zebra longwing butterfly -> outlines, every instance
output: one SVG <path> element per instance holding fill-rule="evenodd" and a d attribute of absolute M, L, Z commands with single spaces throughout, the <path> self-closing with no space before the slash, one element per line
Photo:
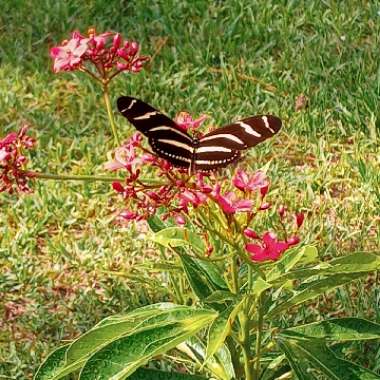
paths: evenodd
<path fill-rule="evenodd" d="M 208 171 L 224 167 L 239 159 L 242 151 L 256 145 L 277 133 L 281 127 L 281 121 L 278 117 L 270 115 L 260 115 L 247 118 L 214 130 L 198 139 L 191 136 L 179 127 L 174 121 L 143 101 L 130 97 L 124 96 L 117 99 L 118 109 L 136 128 L 146 136 L 153 151 L 158 155 L 178 167 L 190 168 L 191 171 Z"/>

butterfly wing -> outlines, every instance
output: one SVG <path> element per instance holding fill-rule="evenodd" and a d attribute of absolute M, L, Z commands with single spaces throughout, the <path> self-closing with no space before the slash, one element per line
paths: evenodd
<path fill-rule="evenodd" d="M 197 147 L 195 148 L 194 161 L 195 170 L 213 170 L 220 167 L 224 167 L 239 159 L 241 155 L 241 151 L 250 148 L 271 137 L 279 131 L 282 125 L 281 121 L 278 117 L 270 115 L 258 115 L 241 120 L 234 123 L 214 130 L 201 138 Z"/>
<path fill-rule="evenodd" d="M 193 155 L 193 139 L 185 131 L 181 130 L 175 122 L 148 104 L 138 99 L 131 97 L 124 96 L 117 99 L 117 105 L 121 114 L 127 118 L 130 123 L 134 125 L 136 129 L 148 137 L 149 144 L 151 145 L 153 151 L 159 156 L 167 160 L 175 166 L 184 167 L 189 167 L 191 163 Z"/>

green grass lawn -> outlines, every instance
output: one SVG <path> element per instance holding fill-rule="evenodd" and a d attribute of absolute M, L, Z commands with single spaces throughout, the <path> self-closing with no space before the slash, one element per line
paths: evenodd
<path fill-rule="evenodd" d="M 364 1 L 319 1 L 307 2 L 285 1 L 159 1 L 95 0 L 91 2 L 40 0 L 3 0 L 0 16 L 0 136 L 14 130 L 24 122 L 31 124 L 31 133 L 38 139 L 38 147 L 32 154 L 33 169 L 55 173 L 77 174 L 106 173 L 102 166 L 113 143 L 100 90 L 82 74 L 52 74 L 49 48 L 67 38 L 72 30 L 85 31 L 93 25 L 99 32 L 113 30 L 142 43 L 142 53 L 154 57 L 148 68 L 137 75 L 119 75 L 112 90 L 113 102 L 119 95 L 132 95 L 143 99 L 172 116 L 184 109 L 196 115 L 208 113 L 213 124 L 220 125 L 241 117 L 259 113 L 271 113 L 281 116 L 285 124 L 282 132 L 274 139 L 251 151 L 244 163 L 256 170 L 271 161 L 268 172 L 272 180 L 270 197 L 275 206 L 282 200 L 307 212 L 302 238 L 307 242 L 317 244 L 321 257 L 341 256 L 349 252 L 378 250 L 380 243 L 380 157 L 379 153 L 380 97 L 380 3 Z M 72 339 L 105 316 L 171 297 L 159 276 L 152 276 L 149 269 L 158 258 L 157 252 L 141 238 L 136 228 L 121 228 L 113 223 L 114 214 L 121 206 L 109 185 L 47 182 L 36 182 L 34 194 L 19 196 L 0 194 L 0 379 L 29 379 L 41 361 L 58 342 Z M 323 316 L 347 315 L 364 317 L 379 322 L 377 278 L 371 278 L 354 286 L 340 289 L 332 298 L 323 298 L 295 318 L 313 321 Z M 380 371 L 379 346 L 358 346 L 351 354 L 358 362 Z M 116 116 L 121 136 L 127 138 L 133 131 L 122 117 Z M 302 93 L 308 98 L 308 106 L 296 112 L 295 101 Z"/>

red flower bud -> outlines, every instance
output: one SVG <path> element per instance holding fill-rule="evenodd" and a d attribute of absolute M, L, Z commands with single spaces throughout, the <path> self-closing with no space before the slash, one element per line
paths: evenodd
<path fill-rule="evenodd" d="M 262 203 L 259 209 L 261 211 L 263 211 L 269 209 L 271 206 L 271 204 L 267 202 L 263 203 Z"/>
<path fill-rule="evenodd" d="M 304 217 L 305 217 L 303 213 L 301 211 L 299 214 L 298 212 L 295 216 L 297 227 L 298 228 L 300 228 L 302 225 L 304 221 Z"/>
<path fill-rule="evenodd" d="M 287 209 L 286 208 L 284 205 L 280 205 L 278 209 L 278 213 L 281 219 L 283 219 L 285 215 Z"/>
<path fill-rule="evenodd" d="M 288 237 L 287 242 L 289 246 L 298 244 L 300 242 L 300 238 L 297 236 L 293 236 L 289 238 Z"/>
<path fill-rule="evenodd" d="M 125 189 L 124 188 L 121 184 L 120 182 L 113 182 L 112 185 L 113 189 L 118 192 L 121 193 L 123 193 Z"/>
<path fill-rule="evenodd" d="M 260 239 L 259 235 L 256 232 L 249 228 L 246 228 L 244 231 L 244 235 L 249 238 L 256 239 Z"/>

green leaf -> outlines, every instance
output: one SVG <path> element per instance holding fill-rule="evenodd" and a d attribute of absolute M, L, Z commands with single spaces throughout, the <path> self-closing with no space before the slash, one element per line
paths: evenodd
<path fill-rule="evenodd" d="M 262 278 L 258 275 L 255 275 L 253 278 L 253 284 L 252 288 L 250 292 L 251 293 L 257 298 L 260 296 L 263 291 L 272 287 L 272 284 L 269 283 Z"/>
<path fill-rule="evenodd" d="M 215 375 L 217 379 L 224 380 L 232 380 L 236 378 L 232 361 L 231 354 L 226 345 L 222 345 L 212 358 L 211 356 L 206 362 L 206 348 L 202 340 L 195 336 L 191 337 L 183 343 L 177 346 L 177 349 L 188 356 L 191 360 L 199 365 L 201 365 L 210 371 Z"/>
<path fill-rule="evenodd" d="M 281 338 L 279 343 L 297 376 L 301 376 L 302 370 L 299 364 L 301 363 L 304 371 L 304 363 L 308 362 L 308 367 L 316 370 L 325 375 L 328 379 L 335 380 L 379 380 L 380 376 L 376 375 L 375 373 L 349 361 L 337 357 L 326 345 L 323 341 L 314 339 L 312 340 L 285 340 Z M 309 380 L 311 373 L 308 373 L 308 377 L 302 377 L 302 379 Z"/>
<path fill-rule="evenodd" d="M 210 283 L 207 277 L 200 271 L 198 266 L 195 260 L 191 257 L 185 254 L 179 256 L 181 260 L 186 276 L 189 282 L 191 288 L 197 297 L 202 301 L 208 297 L 216 290 L 214 286 Z"/>
<path fill-rule="evenodd" d="M 279 340 L 278 343 L 279 346 L 284 353 L 292 369 L 297 376 L 298 380 L 314 380 L 317 378 L 310 371 L 309 363 L 303 357 L 298 355 L 298 353 L 294 347 L 290 343 L 286 341 Z"/>
<path fill-rule="evenodd" d="M 272 270 L 268 273 L 266 277 L 266 281 L 272 282 L 278 279 L 288 272 L 296 265 L 302 260 L 303 264 L 314 262 L 317 257 L 318 259 L 318 252 L 315 246 L 305 246 L 300 249 L 298 248 L 294 248 L 280 259 L 281 260 L 277 261 Z"/>
<path fill-rule="evenodd" d="M 208 297 L 217 290 L 223 290 L 228 288 L 224 280 L 220 275 L 218 269 L 213 263 L 204 261 L 190 256 L 185 254 L 179 254 L 180 258 L 188 280 L 193 291 L 196 295 L 202 301 Z"/>
<path fill-rule="evenodd" d="M 65 364 L 66 353 L 69 346 L 69 344 L 61 347 L 52 352 L 45 360 L 41 365 L 38 370 L 34 377 L 35 380 L 46 380 L 55 378 L 59 378 L 66 375 L 64 373 L 62 376 L 62 369 Z"/>
<path fill-rule="evenodd" d="M 333 341 L 346 341 L 380 339 L 380 324 L 375 323 L 361 318 L 342 318 L 340 319 L 332 319 L 308 324 L 294 327 L 285 330 L 280 333 L 281 336 L 297 339 L 305 340 L 305 338 L 315 338 Z"/>
<path fill-rule="evenodd" d="M 281 283 L 286 280 L 302 280 L 314 276 L 332 276 L 340 274 L 368 273 L 380 269 L 380 258 L 377 254 L 358 252 L 353 254 L 335 259 L 327 263 L 323 263 L 313 268 L 292 271 L 280 277 Z M 271 282 L 277 282 L 275 279 Z"/>
<path fill-rule="evenodd" d="M 163 221 L 156 215 L 152 215 L 154 216 L 150 216 L 147 220 L 147 222 L 150 228 L 153 232 L 157 232 L 166 228 L 167 227 Z"/>
<path fill-rule="evenodd" d="M 296 291 L 294 295 L 287 300 L 272 308 L 267 314 L 266 318 L 271 318 L 285 311 L 291 307 L 301 304 L 307 301 L 317 297 L 324 293 L 337 287 L 345 284 L 355 280 L 366 274 L 364 273 L 353 273 L 351 274 L 343 274 L 337 275 L 333 277 L 328 277 L 320 280 L 314 281 L 303 286 L 301 291 Z"/>
<path fill-rule="evenodd" d="M 206 251 L 206 248 L 203 239 L 199 235 L 192 231 L 186 228 L 182 227 L 169 227 L 156 232 L 151 238 L 151 240 L 167 248 L 181 247 L 190 245 L 193 249 L 196 254 L 203 256 Z"/>
<path fill-rule="evenodd" d="M 131 375 L 136 369 L 144 365 L 155 356 L 163 354 L 199 331 L 210 323 L 216 317 L 215 313 L 209 310 L 186 307 L 188 313 L 182 314 L 172 313 L 166 324 L 153 328 L 147 328 L 143 330 L 136 331 L 112 342 L 90 357 L 83 368 L 80 375 L 80 380 L 91 380 L 108 379 L 119 380 L 124 379 Z"/>
<path fill-rule="evenodd" d="M 208 378 L 195 375 L 188 374 L 176 373 L 160 371 L 152 369 L 139 369 L 134 373 L 127 379 L 134 380 L 206 380 Z"/>
<path fill-rule="evenodd" d="M 206 360 L 215 354 L 224 343 L 226 338 L 229 334 L 232 328 L 233 323 L 242 306 L 246 302 L 246 298 L 243 298 L 238 304 L 233 307 L 232 306 L 228 308 L 215 319 L 210 326 L 208 336 L 208 340 L 206 356 Z"/>
<path fill-rule="evenodd" d="M 234 294 L 229 291 L 225 290 L 218 290 L 214 292 L 203 301 L 206 303 L 223 303 L 227 301 L 234 301 L 237 299 L 237 295 Z"/>
<path fill-rule="evenodd" d="M 168 303 L 161 303 L 143 307 L 126 314 L 113 316 L 107 318 L 102 321 L 67 347 L 65 353 L 65 360 L 56 361 L 58 364 L 54 367 L 54 372 L 50 371 L 52 375 L 48 378 L 45 374 L 43 379 L 59 379 L 79 368 L 81 368 L 90 357 L 113 342 L 123 337 L 134 335 L 148 331 L 170 326 L 180 323 L 185 324 L 189 321 L 196 326 L 198 316 L 201 320 L 209 318 L 214 319 L 217 315 L 210 310 L 192 308 L 188 306 L 181 306 Z M 48 373 L 53 358 L 42 365 L 39 372 L 43 374 Z"/>

